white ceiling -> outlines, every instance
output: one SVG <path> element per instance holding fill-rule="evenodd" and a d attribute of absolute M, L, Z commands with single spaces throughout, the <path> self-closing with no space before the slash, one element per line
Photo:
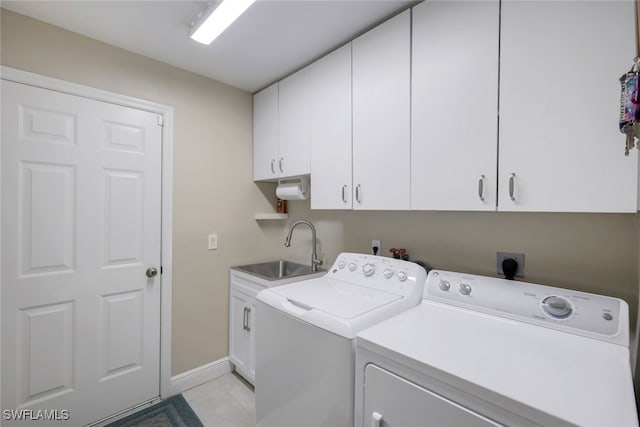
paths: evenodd
<path fill-rule="evenodd" d="M 69 30 L 228 84 L 252 92 L 256 91 L 306 65 L 412 4 L 416 1 L 396 0 L 259 0 L 209 46 L 202 45 L 187 37 L 191 24 L 211 2 L 190 0 L 176 1 L 3 1 L 1 7 Z"/>

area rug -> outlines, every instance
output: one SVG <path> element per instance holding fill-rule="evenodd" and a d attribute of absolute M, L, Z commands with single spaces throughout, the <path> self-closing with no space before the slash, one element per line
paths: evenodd
<path fill-rule="evenodd" d="M 202 423 L 182 395 L 180 394 L 171 397 L 147 408 L 141 410 L 122 419 L 109 424 L 104 427 L 204 427 Z"/>

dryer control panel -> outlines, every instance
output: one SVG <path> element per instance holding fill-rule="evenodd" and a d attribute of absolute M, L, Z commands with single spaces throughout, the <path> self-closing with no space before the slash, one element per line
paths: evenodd
<path fill-rule="evenodd" d="M 327 277 L 357 285 L 402 295 L 408 295 L 423 291 L 426 278 L 426 272 L 420 265 L 410 262 L 386 257 L 346 252 L 340 254 L 328 272 Z"/>
<path fill-rule="evenodd" d="M 482 312 L 564 331 L 629 346 L 629 318 L 627 303 L 621 299 L 572 290 L 530 283 L 451 272 L 434 270 L 429 273 L 425 289 L 424 298 Z"/>

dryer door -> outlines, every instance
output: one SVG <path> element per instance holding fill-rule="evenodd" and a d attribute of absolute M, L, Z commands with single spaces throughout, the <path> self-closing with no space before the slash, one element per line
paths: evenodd
<path fill-rule="evenodd" d="M 365 369 L 364 416 L 364 426 L 383 426 L 388 427 L 411 426 L 442 426 L 493 427 L 501 425 L 477 413 L 471 411 L 455 403 L 374 365 L 368 364 Z"/>

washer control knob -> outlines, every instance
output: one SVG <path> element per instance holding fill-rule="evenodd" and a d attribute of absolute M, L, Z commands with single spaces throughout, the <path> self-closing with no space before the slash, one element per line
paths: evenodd
<path fill-rule="evenodd" d="M 389 279 L 394 275 L 394 271 L 389 269 L 385 269 L 383 273 L 385 278 Z"/>
<path fill-rule="evenodd" d="M 607 321 L 611 321 L 613 318 L 613 317 L 610 313 L 606 312 L 602 314 L 603 319 Z"/>
<path fill-rule="evenodd" d="M 340 269 L 344 269 L 346 265 L 346 263 L 342 260 L 338 262 L 338 266 Z"/>
<path fill-rule="evenodd" d="M 542 300 L 541 304 L 541 308 L 543 312 L 548 316 L 552 318 L 559 319 L 566 319 L 570 317 L 573 313 L 573 309 L 570 302 L 566 298 L 558 296 L 553 295 L 547 297 Z"/>
<path fill-rule="evenodd" d="M 354 271 L 355 271 L 357 267 L 355 263 L 350 263 L 348 266 L 349 270 L 353 272 Z"/>
<path fill-rule="evenodd" d="M 440 290 L 447 292 L 450 288 L 450 284 L 448 281 L 444 280 L 440 280 L 439 286 Z"/>
<path fill-rule="evenodd" d="M 460 283 L 459 288 L 459 293 L 463 295 L 468 295 L 471 293 L 472 289 L 470 285 L 462 283 Z"/>
<path fill-rule="evenodd" d="M 364 271 L 365 276 L 371 276 L 373 275 L 375 271 L 375 267 L 373 264 L 367 263 L 362 267 L 363 273 Z"/>
<path fill-rule="evenodd" d="M 399 280 L 401 281 L 405 281 L 407 278 L 407 273 L 400 271 L 397 275 Z"/>

